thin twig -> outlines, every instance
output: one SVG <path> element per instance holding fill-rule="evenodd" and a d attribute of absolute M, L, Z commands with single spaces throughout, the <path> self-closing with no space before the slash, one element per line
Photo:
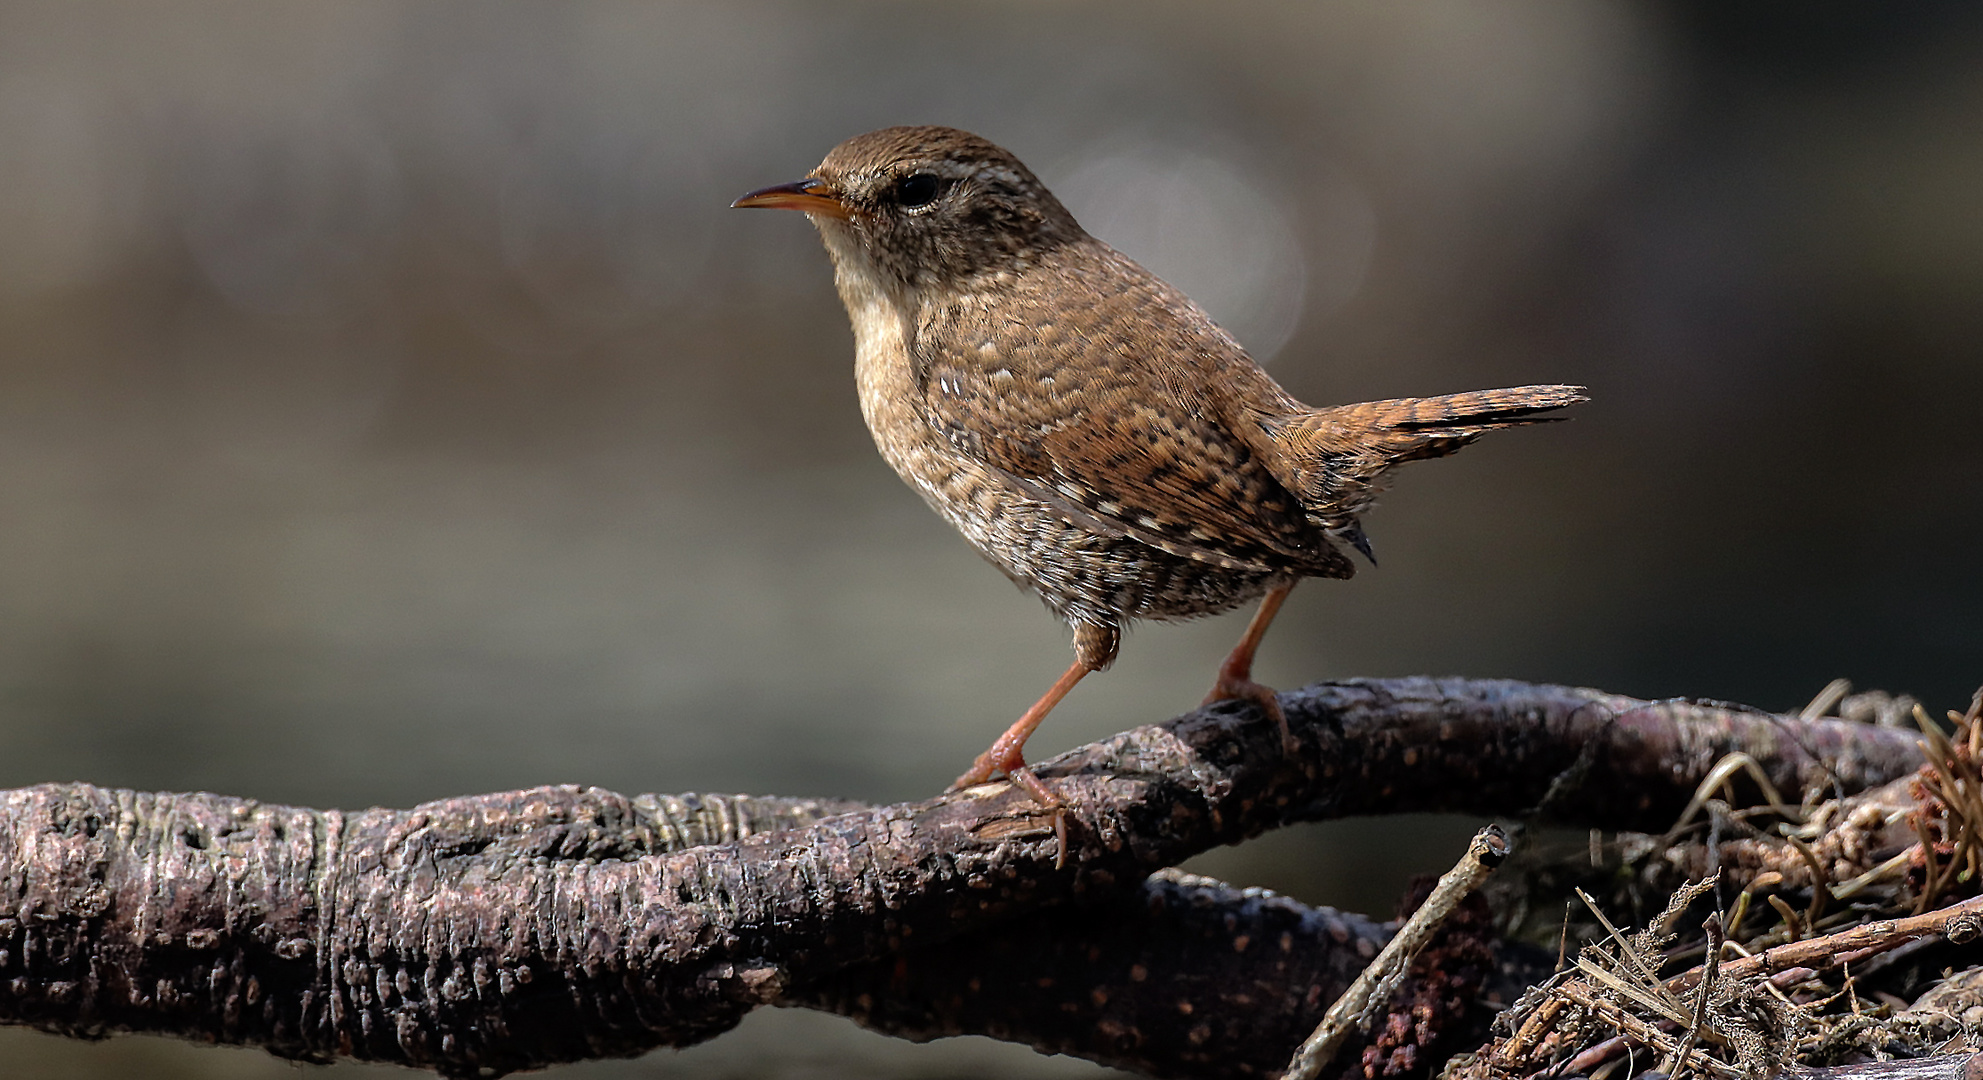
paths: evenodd
<path fill-rule="evenodd" d="M 1656 1050 L 1674 1046 L 1669 1035 L 1657 1026 L 1627 1011 L 1616 1002 L 1593 992 L 1589 985 L 1571 982 L 1563 985 L 1561 992 L 1568 999 L 1615 1028 L 1627 1038 L 1627 1050 L 1635 1043 Z M 1700 1063 L 1704 1071 L 1726 1078 L 1740 1075 L 1733 1067 L 1713 1057 L 1704 1057 Z"/>
<path fill-rule="evenodd" d="M 1580 1052 L 1570 1059 L 1564 1071 L 1569 1074 L 1582 1074 L 1587 1075 L 1594 1069 L 1625 1053 L 1628 1047 L 1628 1038 L 1621 1034 L 1602 1041 Z"/>
<path fill-rule="evenodd" d="M 1806 865 L 1812 876 L 1812 898 L 1805 917 L 1807 924 L 1815 927 L 1823 916 L 1825 903 L 1830 896 L 1829 876 L 1810 846 L 1795 836 L 1785 833 L 1784 838 L 1794 849 Z"/>
<path fill-rule="evenodd" d="M 1650 985 L 1656 985 L 1658 980 L 1656 966 L 1648 961 L 1610 920 L 1590 895 L 1580 887 L 1574 891 L 1594 915 L 1619 949 L 1621 964 L 1629 962 Z M 1580 966 L 1586 964 L 1586 958 L 1580 955 L 1578 962 Z"/>
<path fill-rule="evenodd" d="M 1819 719 L 1828 715 L 1853 690 L 1853 685 L 1849 679 L 1835 678 L 1822 689 L 1799 713 L 1799 719 L 1807 721 Z"/>
<path fill-rule="evenodd" d="M 1983 895 L 1927 914 L 1863 924 L 1838 933 L 1784 944 L 1723 965 L 1719 976 L 1737 982 L 1802 966 L 1822 970 L 1840 963 L 1854 963 L 1914 940 L 1940 933 L 1959 945 L 1983 937 Z M 1696 968 L 1667 980 L 1666 988 L 1676 993 L 1694 988 L 1704 977 L 1704 968 Z"/>
<path fill-rule="evenodd" d="M 1735 800 L 1731 782 L 1736 772 L 1746 772 L 1758 785 L 1769 808 L 1788 821 L 1802 822 L 1802 813 L 1788 805 L 1759 762 L 1747 753 L 1735 752 L 1724 755 L 1697 786 L 1695 794 L 1665 837 L 1669 843 L 1707 803 L 1718 788 L 1728 791 L 1730 801 Z"/>
<path fill-rule="evenodd" d="M 1679 1047 L 1662 1069 L 1670 1076 L 1677 1078 L 1688 1063 L 1688 1056 L 1692 1050 L 1705 1023 L 1708 1005 L 1718 971 L 1725 934 L 1719 914 L 1710 914 L 1702 926 L 1709 937 L 1704 976 L 1697 992 L 1694 1013 Z"/>
<path fill-rule="evenodd" d="M 1293 1055 L 1283 1080 L 1314 1080 L 1333 1058 L 1352 1031 L 1366 1026 L 1382 1008 L 1418 953 L 1466 896 L 1473 892 L 1512 851 L 1512 842 L 1499 826 L 1489 825 L 1476 834 L 1460 862 L 1438 880 L 1427 899 L 1326 1013 L 1320 1025 Z"/>

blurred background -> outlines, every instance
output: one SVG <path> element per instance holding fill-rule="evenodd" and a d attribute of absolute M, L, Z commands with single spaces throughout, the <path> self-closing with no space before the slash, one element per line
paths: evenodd
<path fill-rule="evenodd" d="M 1099 234 L 1197 297 L 1298 396 L 1317 404 L 1560 380 L 1593 388 L 1572 424 L 1499 435 L 1451 460 L 1413 466 L 1367 524 L 1383 568 L 1299 589 L 1261 657 L 1266 682 L 1427 673 L 1528 678 L 1795 709 L 1835 675 L 1956 707 L 1983 678 L 1983 17 L 1951 2 L 1051 3 L 30 3 L 0 2 L 0 787 L 63 779 L 357 808 L 546 783 L 905 799 L 935 793 L 1066 665 L 1067 633 L 969 550 L 878 460 L 856 410 L 849 331 L 815 233 L 797 216 L 725 210 L 743 190 L 802 177 L 836 141 L 879 125 L 938 122 L 973 129 L 1013 149 Z M 896 1045 L 832 1018 L 768 1010 L 707 1047 L 553 1071 L 558 1077 L 1104 1076 L 1104 1070 L 978 1039 Z M 1450 865 L 1471 823 L 1422 818 L 1295 830 L 1199 860 L 1205 871 L 1385 915 L 1409 875 Z M 1196 705 L 1243 616 L 1134 632 L 1115 671 L 1083 685 L 1031 744 L 1038 757 Z M 257 1054 L 132 1037 L 91 1045 L 0 1029 L 6 1076 L 291 1076 L 300 1069 Z"/>

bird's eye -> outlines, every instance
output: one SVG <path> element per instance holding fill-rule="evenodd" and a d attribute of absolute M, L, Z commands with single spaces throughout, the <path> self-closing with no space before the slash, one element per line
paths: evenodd
<path fill-rule="evenodd" d="M 904 208 L 913 209 L 924 207 L 934 202 L 938 198 L 940 183 L 936 176 L 926 173 L 918 173 L 902 179 L 897 186 L 897 196 L 899 204 Z"/>

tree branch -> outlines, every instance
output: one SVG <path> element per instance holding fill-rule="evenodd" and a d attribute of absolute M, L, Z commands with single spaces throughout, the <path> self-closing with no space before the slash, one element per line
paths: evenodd
<path fill-rule="evenodd" d="M 822 800 L 625 796 L 587 788 L 549 788 L 446 800 L 408 810 L 316 811 L 212 795 L 162 795 L 55 784 L 0 794 L 0 1020 L 78 1035 L 145 1030 L 255 1046 L 310 1061 L 348 1055 L 472 1076 L 691 1043 L 725 1030 L 759 1003 L 811 1003 L 853 1012 L 905 1034 L 945 1034 L 958 1026 L 1172 1075 L 1218 1075 L 1212 1059 L 1284 1061 L 1379 936 L 1368 921 L 1214 891 L 1176 899 L 1284 929 L 1256 951 L 1227 936 L 1223 969 L 1188 946 L 1204 929 L 1173 925 L 1173 937 L 1124 941 L 1056 904 L 1105 905 L 1181 885 L 1142 882 L 1153 871 L 1290 821 L 1415 810 L 1546 816 L 1603 827 L 1664 827 L 1722 754 L 1744 751 L 1785 791 L 1821 784 L 1852 791 L 1908 773 L 1920 760 L 1911 737 L 1898 731 L 1513 682 L 1407 679 L 1323 683 L 1282 697 L 1303 753 L 1287 757 L 1272 727 L 1246 706 L 1222 705 L 1082 747 L 1037 768 L 1069 804 L 1070 852 L 1058 870 L 1051 816 L 1005 783 L 881 809 Z M 1079 988 L 1097 1017 L 1077 1032 L 1030 993 L 978 994 L 1003 971 L 1044 970 L 1074 954 L 1091 958 Z M 1178 1025 L 1179 996 L 1137 987 L 1212 970 L 1203 1023 Z M 1260 1008 L 1234 1008 L 1241 993 L 1258 993 Z"/>

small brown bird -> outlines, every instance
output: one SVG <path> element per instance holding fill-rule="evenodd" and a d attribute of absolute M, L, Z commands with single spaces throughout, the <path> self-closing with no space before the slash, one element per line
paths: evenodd
<path fill-rule="evenodd" d="M 1024 765 L 1024 740 L 1080 679 L 1113 663 L 1126 620 L 1202 617 L 1265 597 L 1206 700 L 1252 700 L 1276 721 L 1290 752 L 1296 748 L 1273 692 L 1250 679 L 1255 648 L 1292 586 L 1302 577 L 1348 578 L 1354 567 L 1338 543 L 1370 555 L 1359 521 L 1395 464 L 1450 453 L 1489 430 L 1537 422 L 1538 414 L 1585 400 L 1580 387 L 1550 385 L 1312 409 L 1291 397 L 1191 300 L 1084 230 L 1032 173 L 1007 151 L 970 133 L 942 127 L 895 127 L 860 135 L 841 144 L 804 180 L 750 192 L 732 205 L 803 210 L 823 235 L 856 336 L 856 374 L 864 416 L 884 458 L 928 503 L 1010 579 L 1035 593 L 1074 630 L 1075 663 L 953 786 L 981 784 L 1002 772 L 1048 807 L 1061 803 Z"/>

